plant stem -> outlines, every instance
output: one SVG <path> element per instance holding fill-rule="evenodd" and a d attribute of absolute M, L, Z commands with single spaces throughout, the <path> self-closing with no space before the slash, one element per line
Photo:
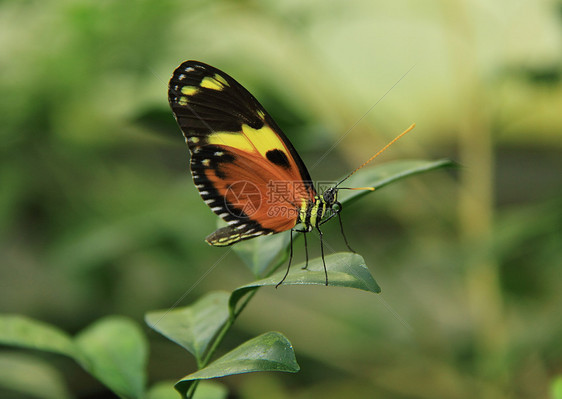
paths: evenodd
<path fill-rule="evenodd" d="M 258 287 L 256 289 L 248 294 L 239 308 L 239 310 L 234 313 L 232 313 L 226 322 L 221 329 L 217 334 L 211 345 L 207 351 L 204 357 L 201 361 L 198 361 L 198 369 L 204 368 L 209 362 L 214 353 L 224 338 L 226 334 L 230 329 L 241 312 L 257 291 Z M 195 392 L 200 381 L 196 380 L 190 387 L 186 393 L 186 396 L 188 399 L 192 397 Z"/>
<path fill-rule="evenodd" d="M 256 289 L 248 294 L 243 300 L 243 302 L 238 311 L 232 313 L 226 322 L 221 329 L 217 334 L 211 345 L 207 351 L 201 363 L 201 368 L 205 367 L 209 362 L 212 356 L 222 341 L 224 337 L 229 330 L 230 329 L 241 312 L 257 291 L 257 287 Z"/>
<path fill-rule="evenodd" d="M 231 313 L 228 319 L 217 334 L 202 360 L 198 362 L 198 369 L 204 368 L 210 361 L 216 350 L 238 317 L 256 293 L 260 287 L 256 287 L 253 291 L 249 292 L 242 301 L 241 305 Z M 271 271 L 264 276 L 264 278 L 274 273 L 287 259 L 287 252 L 286 250 L 283 256 L 271 270 Z M 199 383 L 199 381 L 195 381 L 190 387 L 186 393 L 186 398 L 192 398 Z"/>

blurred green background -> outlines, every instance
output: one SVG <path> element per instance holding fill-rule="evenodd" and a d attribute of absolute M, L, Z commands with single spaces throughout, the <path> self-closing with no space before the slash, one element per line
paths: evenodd
<path fill-rule="evenodd" d="M 343 216 L 351 245 L 364 257 L 384 293 L 378 297 L 361 292 L 326 287 L 286 287 L 261 290 L 239 320 L 223 349 L 228 350 L 247 338 L 272 329 L 283 332 L 294 345 L 302 371 L 295 375 L 268 373 L 223 378 L 235 398 L 548 398 L 554 380 L 562 371 L 562 2 L 550 0 L 516 1 L 451 0 L 253 1 L 18 1 L 0 0 L 0 311 L 27 315 L 75 332 L 107 314 L 129 315 L 140 323 L 146 311 L 191 303 L 209 290 L 232 290 L 253 277 L 232 252 L 204 277 L 226 250 L 208 246 L 203 238 L 214 230 L 216 217 L 200 199 L 189 176 L 187 148 L 167 104 L 167 82 L 174 68 L 187 58 L 203 61 L 226 71 L 251 91 L 280 124 L 308 165 L 313 179 L 333 181 L 357 166 L 414 121 L 418 127 L 375 162 L 397 159 L 450 157 L 464 165 L 458 172 L 434 172 L 392 185 L 345 209 Z M 177 380 L 197 367 L 186 352 L 145 327 L 151 342 L 150 381 Z M 33 354 L 38 360 L 55 365 L 77 397 L 111 397 L 105 389 L 71 362 L 56 356 Z M 345 250 L 337 222 L 324 229 L 329 247 Z M 312 254 L 319 255 L 317 238 L 308 239 Z M 296 243 L 297 260 L 305 259 L 301 240 Z M 340 144 L 323 159 L 323 155 L 345 135 Z"/>

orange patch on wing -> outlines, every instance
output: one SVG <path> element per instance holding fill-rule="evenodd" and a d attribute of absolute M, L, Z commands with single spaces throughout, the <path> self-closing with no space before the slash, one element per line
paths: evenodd
<path fill-rule="evenodd" d="M 219 164 L 218 171 L 207 169 L 205 175 L 221 196 L 225 197 L 228 202 L 236 208 L 245 212 L 249 218 L 258 222 L 264 228 L 279 232 L 288 230 L 296 226 L 302 200 L 312 201 L 314 196 L 301 180 L 298 168 L 292 163 L 291 168 L 281 168 L 268 162 L 262 156 L 235 149 L 231 147 L 222 147 L 227 151 L 231 153 L 236 157 L 234 161 Z"/>

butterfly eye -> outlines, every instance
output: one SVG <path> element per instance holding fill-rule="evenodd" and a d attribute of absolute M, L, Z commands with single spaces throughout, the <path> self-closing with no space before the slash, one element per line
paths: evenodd
<path fill-rule="evenodd" d="M 333 188 L 330 188 L 323 193 L 323 198 L 324 202 L 330 205 L 331 205 L 334 203 L 335 199 L 335 194 Z"/>

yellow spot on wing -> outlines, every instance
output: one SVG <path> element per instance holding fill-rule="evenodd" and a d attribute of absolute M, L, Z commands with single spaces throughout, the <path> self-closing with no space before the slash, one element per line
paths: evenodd
<path fill-rule="evenodd" d="M 187 96 L 195 95 L 198 90 L 198 87 L 190 86 L 185 86 L 181 88 L 181 93 Z"/>
<path fill-rule="evenodd" d="M 219 91 L 223 89 L 224 88 L 223 84 L 219 81 L 213 78 L 209 77 L 205 77 L 201 82 L 201 87 Z"/>
<path fill-rule="evenodd" d="M 179 98 L 178 103 L 183 106 L 187 105 L 188 102 L 187 97 L 183 96 Z"/>
<path fill-rule="evenodd" d="M 214 77 L 214 79 L 221 83 L 225 86 L 229 86 L 228 82 L 220 75 L 219 74 L 215 74 Z"/>
<path fill-rule="evenodd" d="M 253 148 L 248 139 L 241 134 L 237 132 L 213 132 L 207 139 L 208 144 L 215 145 L 219 145 L 237 148 L 237 149 L 248 152 L 252 152 Z"/>
<path fill-rule="evenodd" d="M 288 154 L 282 141 L 272 129 L 266 125 L 259 129 L 254 129 L 244 123 L 242 126 L 242 132 L 215 132 L 210 135 L 207 140 L 209 144 L 233 147 L 243 151 L 254 152 L 257 150 L 261 156 L 265 158 L 268 151 L 276 149 L 282 151 L 289 159 L 293 158 Z"/>
<path fill-rule="evenodd" d="M 269 126 L 265 125 L 259 129 L 254 129 L 249 126 L 244 124 L 242 126 L 242 130 L 244 134 L 252 143 L 263 157 L 266 157 L 266 153 L 271 150 L 277 149 L 285 153 L 287 158 L 291 159 L 291 155 L 286 152 L 285 147 L 282 141 L 274 131 Z"/>

